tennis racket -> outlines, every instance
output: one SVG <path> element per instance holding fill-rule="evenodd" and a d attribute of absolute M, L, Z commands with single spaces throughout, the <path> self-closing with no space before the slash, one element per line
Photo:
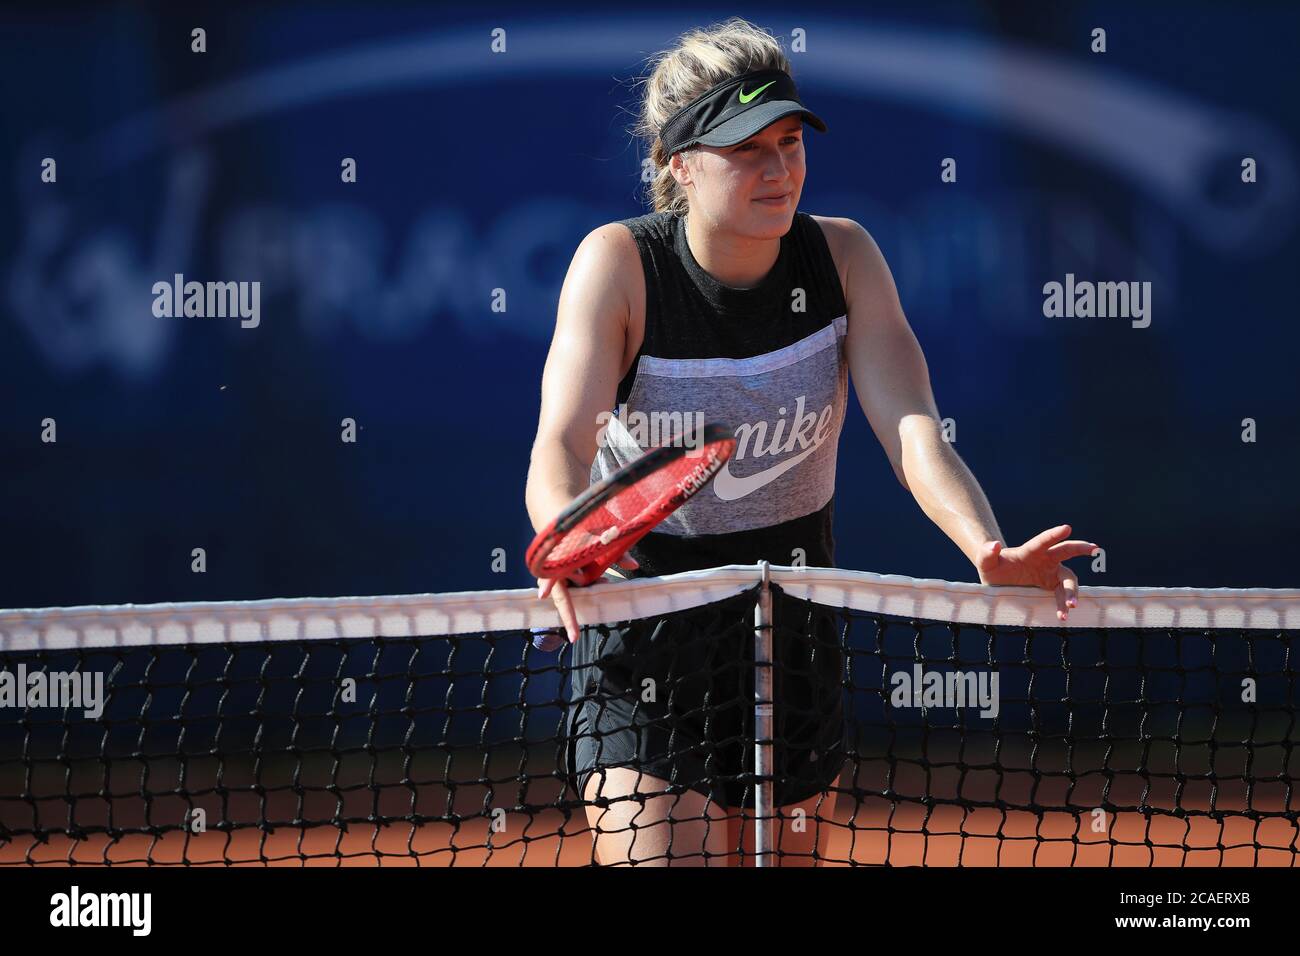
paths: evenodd
<path fill-rule="evenodd" d="M 578 585 L 590 585 L 627 550 L 694 495 L 704 489 L 733 452 L 736 440 L 726 427 L 715 423 L 682 433 L 668 444 L 651 449 L 583 492 L 537 535 L 525 554 L 529 571 L 537 578 L 568 578 Z"/>

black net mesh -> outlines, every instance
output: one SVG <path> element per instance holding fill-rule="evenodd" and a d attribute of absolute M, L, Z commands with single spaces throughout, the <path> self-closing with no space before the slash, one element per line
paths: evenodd
<path fill-rule="evenodd" d="M 1013 627 L 924 620 L 812 603 L 772 587 L 771 663 L 755 665 L 755 585 L 729 597 L 652 616 L 586 627 L 580 644 L 539 651 L 528 628 L 412 636 L 149 643 L 17 650 L 13 639 L 0 646 L 0 865 L 589 865 L 595 863 L 753 865 L 757 751 L 771 754 L 773 862 L 785 865 L 1297 865 L 1295 631 L 1284 629 Z M 755 673 L 768 666 L 774 678 L 772 738 L 755 734 Z"/>

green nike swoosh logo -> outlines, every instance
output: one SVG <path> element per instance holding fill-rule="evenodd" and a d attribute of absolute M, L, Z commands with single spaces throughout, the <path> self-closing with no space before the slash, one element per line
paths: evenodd
<path fill-rule="evenodd" d="M 742 104 L 749 103 L 752 99 L 758 95 L 769 86 L 773 84 L 776 81 L 771 81 L 751 93 L 747 94 L 742 89 L 739 93 L 739 100 Z"/>

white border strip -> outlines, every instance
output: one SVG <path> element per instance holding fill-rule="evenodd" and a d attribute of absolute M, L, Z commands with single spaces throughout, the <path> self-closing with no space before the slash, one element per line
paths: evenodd
<path fill-rule="evenodd" d="M 313 598 L 0 610 L 0 651 L 182 644 L 244 643 L 344 638 L 399 637 L 470 634 L 561 625 L 551 598 L 538 600 L 535 587 L 527 589 L 370 597 Z M 730 566 L 655 578 L 599 581 L 589 587 L 570 590 L 578 617 L 583 624 L 607 623 L 664 614 L 722 600 L 757 584 L 753 566 Z"/>
<path fill-rule="evenodd" d="M 205 644 L 470 634 L 560 625 L 551 600 L 539 600 L 534 589 L 368 597 L 310 598 L 240 602 L 211 602 L 0 610 L 0 650 L 11 652 L 86 647 L 104 648 L 170 644 Z M 1300 629 L 1300 589 L 1080 588 L 1080 603 L 1063 625 L 1055 617 L 1055 596 L 1037 589 L 1009 588 L 835 569 L 773 567 L 772 578 L 788 595 L 833 607 L 961 623 L 1045 627 Z M 582 624 L 608 623 L 663 614 L 723 600 L 759 583 L 758 566 L 730 565 L 660 577 L 604 581 L 570 592 Z"/>
<path fill-rule="evenodd" d="M 1069 612 L 1067 623 L 1057 620 L 1055 595 L 1037 588 L 1003 587 L 833 569 L 772 568 L 772 578 L 787 594 L 821 604 L 896 615 L 990 625 L 1071 628 L 1209 628 L 1278 630 L 1300 628 L 1300 589 L 1262 589 L 1122 588 L 1080 586 L 1079 605 Z"/>

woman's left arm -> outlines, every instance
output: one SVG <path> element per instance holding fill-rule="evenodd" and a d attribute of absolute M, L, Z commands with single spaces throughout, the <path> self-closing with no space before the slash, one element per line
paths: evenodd
<path fill-rule="evenodd" d="M 848 306 L 846 349 L 853 384 L 861 406 L 899 481 L 911 492 L 921 509 L 970 559 L 984 584 L 1036 586 L 1056 592 L 1058 616 L 1062 621 L 1077 602 L 1077 576 L 1061 562 L 1096 550 L 1096 544 L 1068 539 L 1070 525 L 1052 527 L 1019 547 L 1006 547 L 989 502 L 972 473 L 943 435 L 924 356 L 902 309 L 892 275 L 874 239 L 854 220 L 834 220 L 841 252 L 845 258 L 845 295 Z"/>

